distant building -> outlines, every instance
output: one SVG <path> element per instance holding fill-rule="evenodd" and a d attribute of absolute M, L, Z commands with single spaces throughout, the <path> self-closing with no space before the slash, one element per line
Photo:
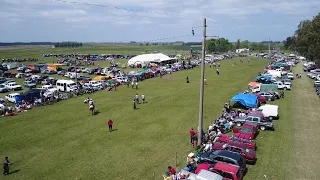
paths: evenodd
<path fill-rule="evenodd" d="M 249 53 L 251 51 L 249 49 L 243 48 L 241 49 L 236 49 L 236 53 Z"/>

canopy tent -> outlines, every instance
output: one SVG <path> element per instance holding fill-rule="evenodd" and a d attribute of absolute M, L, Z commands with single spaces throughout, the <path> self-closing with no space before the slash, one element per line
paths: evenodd
<path fill-rule="evenodd" d="M 128 65 L 131 66 L 129 65 L 143 64 L 147 64 L 151 62 L 158 63 L 166 61 L 174 60 L 176 58 L 171 58 L 168 56 L 161 53 L 157 53 L 153 54 L 144 54 L 136 56 L 132 58 L 128 61 Z"/>
<path fill-rule="evenodd" d="M 238 102 L 247 107 L 254 108 L 258 107 L 257 106 L 257 102 L 258 98 L 256 95 L 250 94 L 244 94 L 240 93 L 238 94 L 231 99 L 229 100 L 232 102 Z"/>
<path fill-rule="evenodd" d="M 260 83 L 256 82 L 250 82 L 248 85 L 252 87 L 255 87 L 260 85 Z"/>
<path fill-rule="evenodd" d="M 261 84 L 260 89 L 261 92 L 274 92 L 278 91 L 278 85 L 276 84 Z"/>

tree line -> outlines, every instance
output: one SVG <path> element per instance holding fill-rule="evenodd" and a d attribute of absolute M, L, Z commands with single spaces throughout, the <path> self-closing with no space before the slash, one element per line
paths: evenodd
<path fill-rule="evenodd" d="M 257 43 L 258 42 L 250 42 L 247 40 L 241 41 L 239 38 L 236 43 L 229 42 L 229 40 L 224 38 L 214 39 L 213 38 L 206 41 L 206 50 L 210 52 L 221 52 L 234 51 L 237 49 L 244 49 L 242 48 L 250 49 L 250 51 L 261 51 L 268 50 L 269 48 L 269 42 L 266 41 Z M 275 42 L 270 41 L 270 49 L 283 49 L 283 45 L 282 42 L 277 41 Z"/>
<path fill-rule="evenodd" d="M 64 47 L 62 48 L 64 48 L 68 47 L 67 48 L 71 47 L 72 48 L 77 47 L 81 47 L 84 45 L 82 43 L 74 42 L 58 42 L 53 45 L 58 48 Z"/>
<path fill-rule="evenodd" d="M 285 41 L 284 40 L 284 45 L 286 48 L 297 52 L 301 55 L 312 61 L 317 62 L 315 63 L 320 64 L 320 12 L 318 15 L 314 16 L 312 20 L 304 20 L 299 23 L 297 29 L 292 36 L 287 37 Z"/>

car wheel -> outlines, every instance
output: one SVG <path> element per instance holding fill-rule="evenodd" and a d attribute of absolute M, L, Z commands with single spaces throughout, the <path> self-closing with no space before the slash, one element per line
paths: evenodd
<path fill-rule="evenodd" d="M 239 121 L 237 124 L 238 128 L 239 127 L 242 125 Z"/>
<path fill-rule="evenodd" d="M 269 120 L 273 120 L 273 116 L 272 118 L 270 115 Z"/>
<path fill-rule="evenodd" d="M 268 101 L 271 101 L 271 98 L 268 98 Z"/>
<path fill-rule="evenodd" d="M 260 126 L 260 128 L 263 132 L 266 128 L 265 126 Z"/>

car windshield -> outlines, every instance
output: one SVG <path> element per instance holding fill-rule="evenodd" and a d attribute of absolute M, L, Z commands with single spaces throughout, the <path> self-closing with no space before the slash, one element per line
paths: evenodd
<path fill-rule="evenodd" d="M 243 128 L 242 127 L 241 132 L 248 134 L 251 134 L 252 133 L 252 129 L 248 128 Z"/>

